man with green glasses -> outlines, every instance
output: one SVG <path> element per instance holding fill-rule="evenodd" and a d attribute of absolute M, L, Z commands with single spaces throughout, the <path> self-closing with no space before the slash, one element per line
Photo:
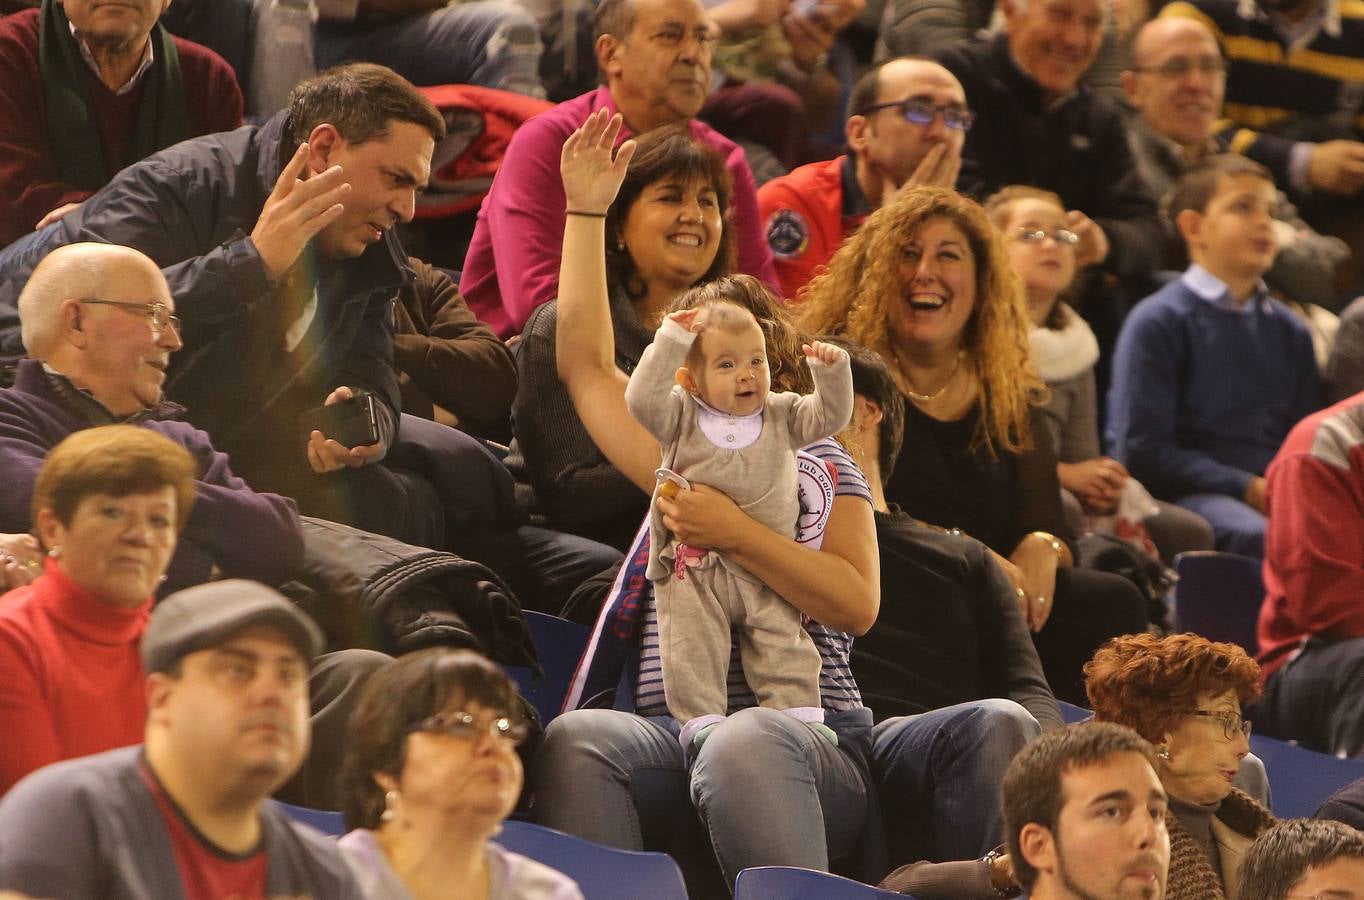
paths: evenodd
<path fill-rule="evenodd" d="M 959 169 L 964 138 L 975 119 L 959 81 L 941 65 L 919 57 L 890 60 L 865 74 L 852 88 L 845 131 L 849 152 L 832 160 L 808 164 L 763 185 L 757 194 L 763 227 L 785 295 L 793 298 L 820 265 L 826 264 L 844 238 L 873 211 L 886 203 L 901 188 L 919 186 L 954 187 Z"/>

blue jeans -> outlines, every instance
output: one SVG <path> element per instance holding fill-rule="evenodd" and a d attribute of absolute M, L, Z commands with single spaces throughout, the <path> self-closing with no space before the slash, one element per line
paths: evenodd
<path fill-rule="evenodd" d="M 315 57 L 319 71 L 345 62 L 364 61 L 386 65 L 417 85 L 471 84 L 541 97 L 546 96 L 538 73 L 543 46 L 535 18 L 525 9 L 510 0 L 472 0 L 387 22 L 356 24 L 320 24 L 315 30 Z"/>
<path fill-rule="evenodd" d="M 1305 643 L 1301 653 L 1268 678 L 1263 695 L 1251 712 L 1256 730 L 1271 737 L 1299 742 L 1303 746 L 1319 752 L 1357 758 L 1364 757 L 1364 668 L 1364 638 L 1350 638 L 1334 641 L 1321 637 L 1313 637 Z"/>
<path fill-rule="evenodd" d="M 941 861 L 978 858 L 1002 841 L 1003 832 L 1000 792 L 1004 772 L 1016 752 L 1042 732 L 1036 720 L 1018 703 L 997 698 L 956 705 L 922 714 L 885 720 L 873 728 L 872 769 L 878 785 L 891 867 L 919 860 Z"/>
<path fill-rule="evenodd" d="M 616 710 L 585 709 L 568 712 L 551 722 L 535 759 L 537 820 L 543 824 L 605 845 L 629 849 L 662 849 L 674 853 L 692 876 L 683 852 L 696 810 L 730 891 L 739 872 L 746 867 L 779 865 L 828 870 L 830 861 L 852 853 L 865 826 L 869 800 L 864 768 L 847 739 L 837 748 L 802 722 L 773 709 L 749 708 L 734 713 L 714 728 L 688 771 L 678 736 L 679 726 L 671 717 L 647 718 Z M 828 723 L 843 735 L 839 719 L 866 713 L 856 710 L 831 716 Z"/>
<path fill-rule="evenodd" d="M 1265 516 L 1240 500 L 1229 496 L 1217 494 L 1195 494 L 1179 498 L 1177 505 L 1200 515 L 1212 526 L 1215 542 L 1215 547 L 1218 551 L 1235 553 L 1258 559 L 1263 559 L 1266 522 Z"/>

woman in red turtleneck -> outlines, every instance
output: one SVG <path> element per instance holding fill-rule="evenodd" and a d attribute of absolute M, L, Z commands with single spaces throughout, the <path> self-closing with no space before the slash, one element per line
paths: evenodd
<path fill-rule="evenodd" d="M 47 555 L 42 576 L 0 598 L 0 756 L 0 794 L 31 771 L 53 762 L 141 742 L 146 709 L 138 647 L 152 604 L 195 495 L 193 460 L 185 450 L 156 433 L 133 426 L 119 425 L 83 430 L 65 439 L 49 453 L 33 493 L 35 531 Z"/>

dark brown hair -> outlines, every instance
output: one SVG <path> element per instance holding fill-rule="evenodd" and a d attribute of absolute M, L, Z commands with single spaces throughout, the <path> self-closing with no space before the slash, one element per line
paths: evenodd
<path fill-rule="evenodd" d="M 1019 883 L 1027 890 L 1033 888 L 1038 872 L 1021 854 L 1019 837 L 1022 827 L 1037 822 L 1055 835 L 1060 814 L 1065 802 L 1062 777 L 1066 772 L 1098 764 L 1119 753 L 1135 753 L 1146 759 L 1155 771 L 1154 751 L 1150 744 L 1129 728 L 1109 723 L 1091 722 L 1061 728 L 1047 733 L 1026 746 L 1014 757 L 1005 774 L 1002 787 L 1002 805 L 1008 851 Z"/>
<path fill-rule="evenodd" d="M 1338 821 L 1307 819 L 1296 819 L 1281 822 L 1260 834 L 1241 859 L 1239 896 L 1242 900 L 1284 900 L 1309 869 L 1326 865 L 1340 858 L 1364 859 L 1364 833 Z"/>
<path fill-rule="evenodd" d="M 325 123 L 333 125 L 344 139 L 353 145 L 388 136 L 390 122 L 407 122 L 425 128 L 437 143 L 447 135 L 444 118 L 432 102 L 409 82 L 386 67 L 369 63 L 352 63 L 332 68 L 299 83 L 291 92 L 288 102 L 288 139 L 291 145 L 285 148 L 285 156 L 309 137 L 314 128 Z"/>
<path fill-rule="evenodd" d="M 158 433 L 133 425 L 111 425 L 81 430 L 65 438 L 49 452 L 35 483 L 32 496 L 32 517 L 36 524 L 40 510 L 49 509 L 63 525 L 68 526 L 77 507 L 87 496 L 98 494 L 120 497 L 149 492 L 168 486 L 174 490 L 176 501 L 176 531 L 183 529 L 196 497 L 196 464 L 188 451 Z"/>
<path fill-rule="evenodd" d="M 793 325 L 784 308 L 763 283 L 753 276 L 740 274 L 722 276 L 687 290 L 672 302 L 668 311 L 673 312 L 727 302 L 752 312 L 764 334 L 773 390 L 807 394 L 813 391 L 813 380 L 801 349 L 805 338 Z"/>
<path fill-rule="evenodd" d="M 885 361 L 873 351 L 844 338 L 827 336 L 819 339 L 840 347 L 849 353 L 854 394 L 875 402 L 883 414 L 878 427 L 878 460 L 882 485 L 888 483 L 899 456 L 903 441 L 905 424 L 905 401 Z"/>
<path fill-rule="evenodd" d="M 381 772 L 398 779 L 405 763 L 406 737 L 414 725 L 458 703 L 476 703 L 516 720 L 521 707 L 511 680 L 501 668 L 472 650 L 433 647 L 405 655 L 371 675 L 351 716 L 346 754 L 339 780 L 342 808 L 348 828 L 377 828 L 384 808 L 384 791 L 374 779 L 374 775 Z"/>
<path fill-rule="evenodd" d="M 683 182 L 702 181 L 715 190 L 722 221 L 720 240 L 714 260 L 696 284 L 708 282 L 732 270 L 735 256 L 735 237 L 728 218 L 732 191 L 732 179 L 724 160 L 716 151 L 694 139 L 686 125 L 674 124 L 653 129 L 637 139 L 637 147 L 615 201 L 608 211 L 606 226 L 607 243 L 606 260 L 609 286 L 623 288 L 632 300 L 643 296 L 645 291 L 636 273 L 636 266 L 622 238 L 624 221 L 631 208 L 648 186 L 664 178 L 674 178 Z"/>
<path fill-rule="evenodd" d="M 1273 184 L 1273 177 L 1263 165 L 1237 154 L 1221 153 L 1210 157 L 1192 166 L 1184 172 L 1173 188 L 1168 200 L 1166 214 L 1172 224 L 1181 212 L 1188 208 L 1200 213 L 1205 213 L 1210 202 L 1216 195 L 1224 178 L 1246 175 L 1252 176 Z"/>
<path fill-rule="evenodd" d="M 1244 708 L 1260 695 L 1260 666 L 1238 645 L 1211 641 L 1189 632 L 1160 638 L 1145 633 L 1115 637 L 1100 648 L 1084 668 L 1087 696 L 1097 719 L 1128 725 L 1152 743 L 1160 743 L 1184 716 L 1195 709 L 1198 696 L 1234 691 Z"/>

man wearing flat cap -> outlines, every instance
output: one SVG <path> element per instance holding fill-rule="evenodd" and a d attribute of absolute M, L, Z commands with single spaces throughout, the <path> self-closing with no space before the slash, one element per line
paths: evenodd
<path fill-rule="evenodd" d="M 25 778 L 0 801 L 0 889 L 68 900 L 155 897 L 307 897 L 345 900 L 362 897 L 334 843 L 297 825 L 268 797 L 298 769 L 309 746 L 309 662 L 323 647 L 317 625 L 275 590 L 253 582 L 228 579 L 172 594 L 154 610 L 140 646 L 149 708 L 143 744 L 52 765 Z"/>

